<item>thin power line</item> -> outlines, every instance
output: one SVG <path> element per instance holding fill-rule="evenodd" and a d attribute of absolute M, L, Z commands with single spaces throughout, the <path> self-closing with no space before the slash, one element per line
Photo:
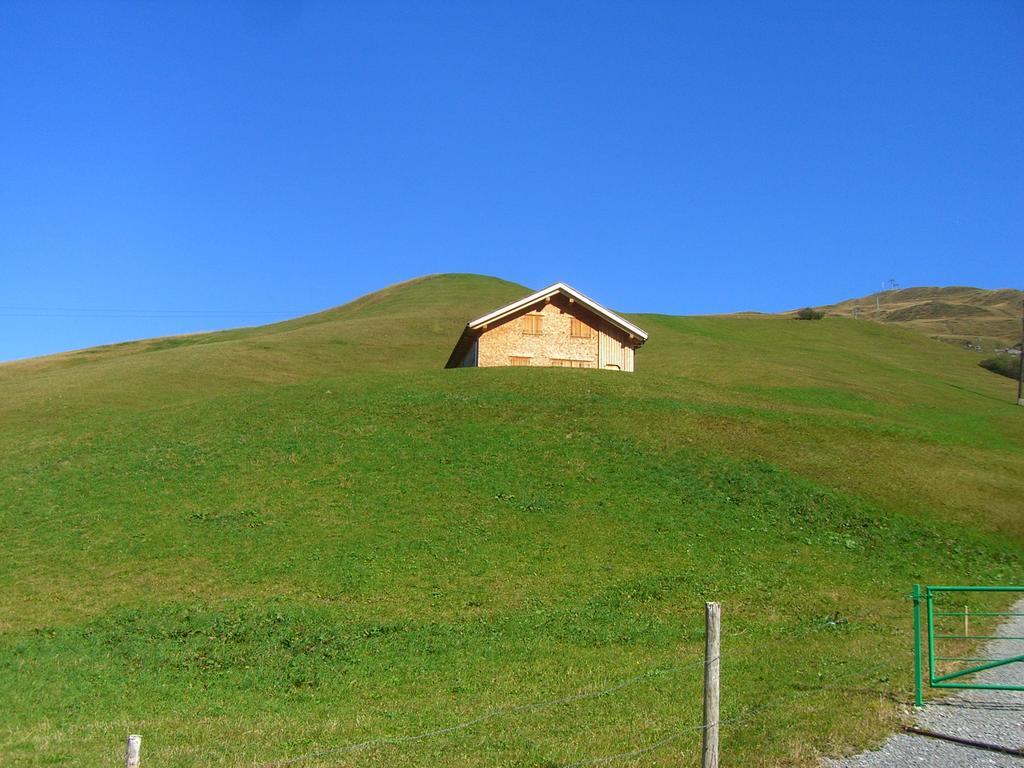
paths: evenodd
<path fill-rule="evenodd" d="M 62 307 L 41 307 L 0 305 L 0 316 L 25 316 L 29 317 L 50 316 L 70 317 L 125 316 L 156 316 L 179 317 L 201 316 L 205 317 L 216 316 L 230 317 L 259 315 L 260 316 L 274 316 L 302 314 L 298 310 L 237 310 L 215 309 L 177 309 L 155 308 L 84 308 Z"/>

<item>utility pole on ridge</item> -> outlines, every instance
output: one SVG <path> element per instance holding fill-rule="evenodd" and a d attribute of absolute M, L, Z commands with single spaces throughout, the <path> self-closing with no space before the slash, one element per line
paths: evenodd
<path fill-rule="evenodd" d="M 1021 338 L 1018 361 L 1018 385 L 1017 402 L 1018 406 L 1024 406 L 1024 299 L 1022 299 L 1021 306 L 1022 333 Z"/>

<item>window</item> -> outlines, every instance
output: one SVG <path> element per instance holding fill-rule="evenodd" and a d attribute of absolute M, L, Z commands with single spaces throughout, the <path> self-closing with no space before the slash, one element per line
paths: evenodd
<path fill-rule="evenodd" d="M 588 368 L 592 367 L 592 362 L 587 360 L 559 359 L 551 359 L 550 363 L 552 367 L 583 368 Z"/>
<path fill-rule="evenodd" d="M 531 358 L 523 356 L 511 356 L 509 359 L 511 366 L 529 366 Z"/>
<path fill-rule="evenodd" d="M 523 333 L 529 335 L 540 335 L 542 331 L 542 315 L 536 314 L 523 315 Z"/>
<path fill-rule="evenodd" d="M 591 327 L 581 320 L 574 317 L 571 320 L 571 337 L 578 338 L 591 338 L 592 332 Z"/>

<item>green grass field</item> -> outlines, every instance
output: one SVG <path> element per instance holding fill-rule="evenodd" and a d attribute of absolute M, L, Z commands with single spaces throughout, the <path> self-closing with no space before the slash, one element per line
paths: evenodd
<path fill-rule="evenodd" d="M 798 766 L 879 740 L 898 719 L 911 691 L 910 587 L 913 582 L 1018 583 L 1024 570 L 1024 410 L 1014 405 L 1014 382 L 978 368 L 974 355 L 902 329 L 839 318 L 804 323 L 782 318 L 630 316 L 652 334 L 633 375 L 562 369 L 441 369 L 464 321 L 526 292 L 519 286 L 482 276 L 443 275 L 405 283 L 328 312 L 268 327 L 122 344 L 0 366 L 0 760 L 4 766 L 117 766 L 129 731 L 143 735 L 143 764 L 163 768 L 198 765 L 255 766 L 327 750 L 297 766 L 559 766 L 666 743 L 609 765 L 694 765 L 699 745 L 703 601 L 723 604 L 723 765 Z M 503 709 L 609 689 L 542 708 Z M 400 739 L 478 719 L 470 726 L 418 739 Z"/>

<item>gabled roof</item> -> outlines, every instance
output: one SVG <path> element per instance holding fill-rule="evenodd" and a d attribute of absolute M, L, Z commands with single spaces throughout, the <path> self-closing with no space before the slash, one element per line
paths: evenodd
<path fill-rule="evenodd" d="M 559 294 L 565 295 L 639 341 L 638 347 L 648 339 L 648 335 L 644 330 L 604 307 L 565 283 L 559 282 L 471 321 L 466 325 L 445 367 L 457 367 L 467 352 L 472 342 L 487 326 L 498 322 L 511 315 Z"/>
<path fill-rule="evenodd" d="M 565 283 L 558 282 L 517 301 L 511 303 L 469 322 L 466 327 L 471 330 L 477 330 L 537 303 L 544 301 L 560 293 L 569 297 L 627 333 L 638 338 L 643 342 L 647 340 L 648 334 L 637 326 L 596 302 Z"/>

